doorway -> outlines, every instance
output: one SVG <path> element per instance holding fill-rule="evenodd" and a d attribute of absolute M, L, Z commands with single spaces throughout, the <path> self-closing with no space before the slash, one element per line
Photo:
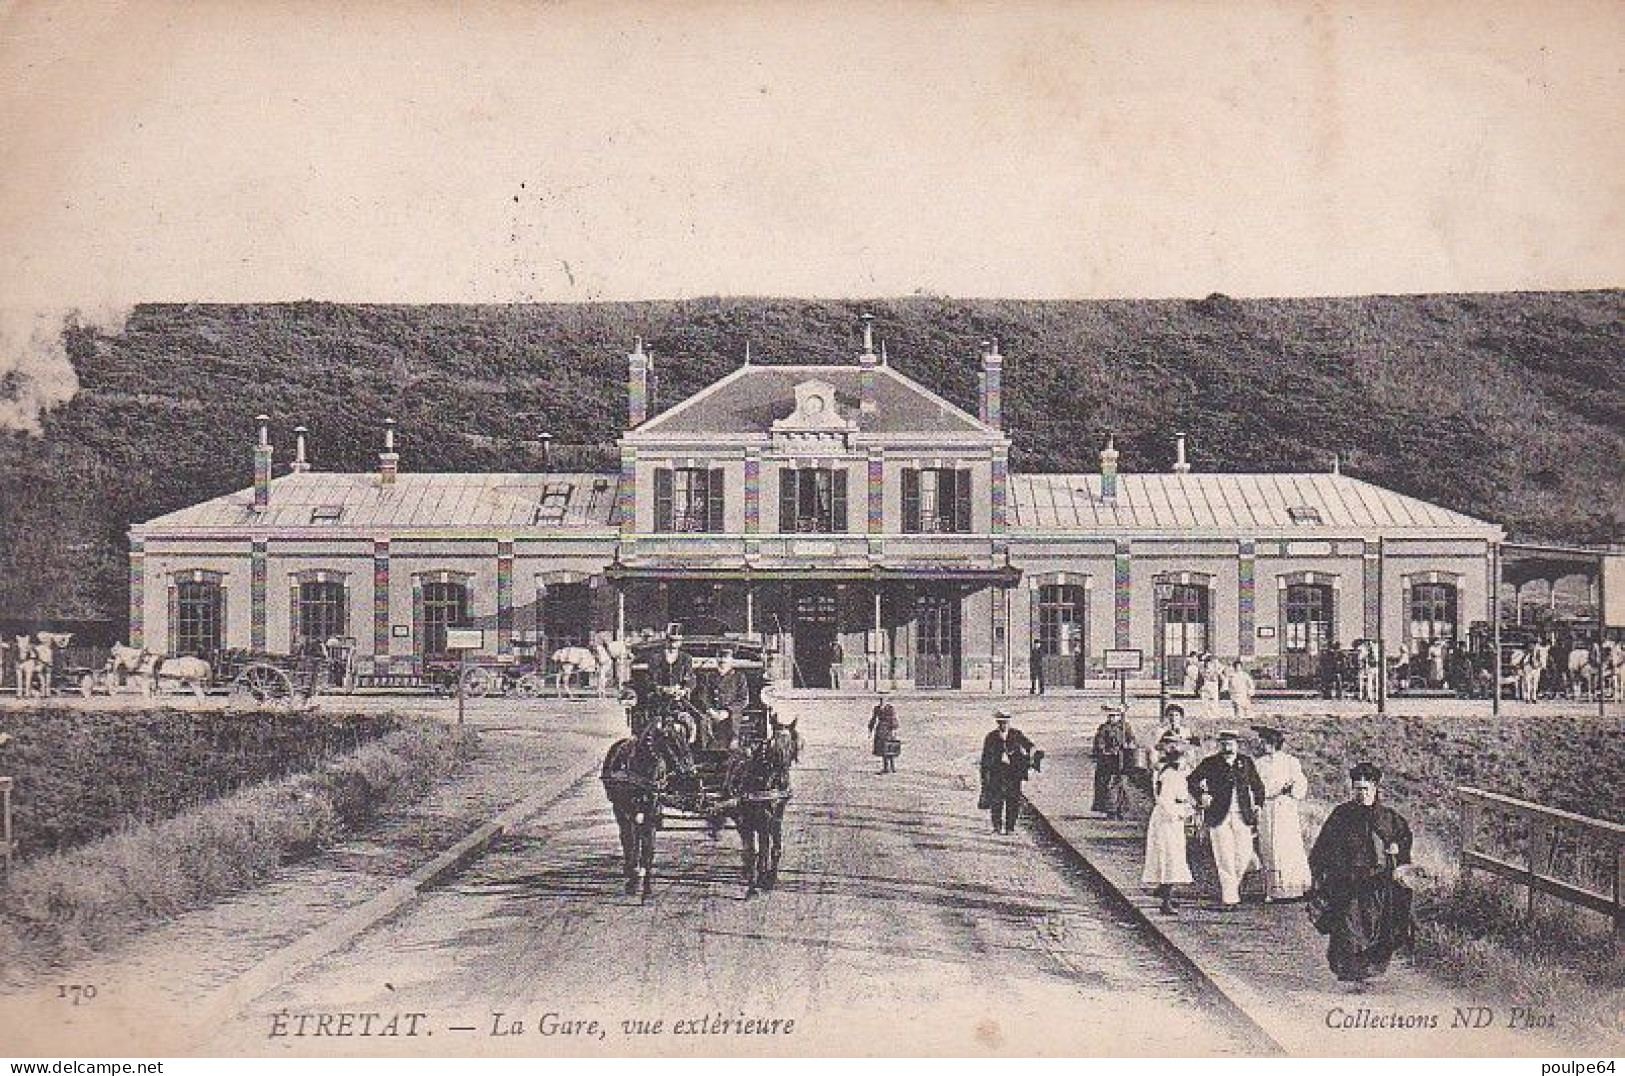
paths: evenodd
<path fill-rule="evenodd" d="M 831 659 L 839 628 L 839 611 L 836 595 L 830 588 L 796 590 L 792 610 L 792 674 L 794 687 L 829 688 Z"/>
<path fill-rule="evenodd" d="M 958 593 L 925 591 L 916 594 L 915 605 L 916 638 L 915 661 L 915 686 L 922 688 L 959 688 L 961 676 L 961 602 Z"/>

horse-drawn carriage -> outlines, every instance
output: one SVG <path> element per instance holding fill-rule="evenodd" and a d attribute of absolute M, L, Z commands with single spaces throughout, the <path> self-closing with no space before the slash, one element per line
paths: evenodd
<path fill-rule="evenodd" d="M 747 896 L 773 887 L 777 879 L 784 809 L 790 796 L 789 770 L 799 752 L 800 740 L 794 724 L 780 725 L 770 705 L 768 657 L 761 643 L 724 635 L 685 637 L 680 648 L 692 665 L 693 682 L 663 685 L 655 674 L 665 642 L 636 643 L 631 649 L 631 681 L 623 690 L 630 736 L 612 745 L 600 773 L 619 825 L 625 862 L 626 892 L 648 896 L 652 888 L 654 835 L 668 814 L 702 821 L 713 837 L 730 820 L 741 835 Z M 738 712 L 718 708 L 718 693 L 726 667 L 742 677 L 746 688 Z"/>

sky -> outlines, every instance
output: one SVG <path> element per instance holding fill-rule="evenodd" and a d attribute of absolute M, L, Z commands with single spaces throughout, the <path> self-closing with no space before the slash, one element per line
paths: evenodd
<path fill-rule="evenodd" d="M 713 295 L 1066 297 L 1267 296 L 1610 287 L 1625 283 L 1624 5 L 1437 0 L 1387 3 L 924 2 L 578 3 L 0 2 L 0 304 L 14 311 L 118 310 L 143 300 L 560 301 Z"/>

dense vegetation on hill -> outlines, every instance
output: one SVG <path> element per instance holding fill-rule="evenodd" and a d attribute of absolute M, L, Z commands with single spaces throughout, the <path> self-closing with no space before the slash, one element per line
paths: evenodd
<path fill-rule="evenodd" d="M 1337 452 L 1350 474 L 1506 525 L 1516 537 L 1588 542 L 1625 537 L 1625 291 L 1293 300 L 983 301 L 918 298 L 863 303 L 764 299 L 528 306 L 144 305 L 117 336 L 70 329 L 67 344 L 82 390 L 45 419 L 44 436 L 0 432 L 0 616 L 124 617 L 127 525 L 248 484 L 254 414 L 272 416 L 280 473 L 291 456 L 293 426 L 310 426 L 312 456 L 320 469 L 372 468 L 384 416 L 399 420 L 404 469 L 534 469 L 542 465 L 537 433 L 552 434 L 557 467 L 606 467 L 624 415 L 625 352 L 640 333 L 656 357 L 659 401 L 667 405 L 739 365 L 748 339 L 754 362 L 849 362 L 858 348 L 859 312 L 870 309 L 894 366 L 974 411 L 980 340 L 996 336 L 1006 357 L 1006 421 L 1014 441 L 1013 468 L 1094 471 L 1106 431 L 1115 433 L 1125 470 L 1167 468 L 1175 430 L 1188 432 L 1194 466 L 1213 470 L 1321 470 Z"/>

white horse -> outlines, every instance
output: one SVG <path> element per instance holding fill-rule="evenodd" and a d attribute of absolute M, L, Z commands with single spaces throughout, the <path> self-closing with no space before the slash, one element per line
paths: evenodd
<path fill-rule="evenodd" d="M 1601 646 L 1601 666 L 1600 689 L 1604 698 L 1609 701 L 1618 702 L 1625 696 L 1625 644 L 1609 640 Z"/>
<path fill-rule="evenodd" d="M 198 699 L 204 698 L 204 688 L 210 683 L 212 671 L 210 664 L 201 658 L 185 656 L 167 658 L 162 655 L 137 647 L 115 645 L 111 649 L 106 672 L 113 679 L 121 670 L 139 685 L 143 694 L 162 693 L 166 683 L 182 689 L 190 689 Z"/>
<path fill-rule="evenodd" d="M 571 645 L 559 648 L 550 655 L 550 661 L 559 668 L 555 688 L 558 697 L 570 697 L 572 683 L 577 673 L 586 674 L 590 681 L 596 676 L 601 694 L 603 677 L 600 673 L 600 664 L 597 655 L 588 647 Z"/>
<path fill-rule="evenodd" d="M 1600 647 L 1595 644 L 1589 647 L 1577 647 L 1570 651 L 1566 673 L 1566 682 L 1570 698 L 1576 702 L 1584 698 L 1596 699 L 1602 675 L 1602 655 Z"/>
<path fill-rule="evenodd" d="M 618 689 L 626 678 L 632 654 L 630 646 L 620 639 L 608 638 L 600 638 L 595 641 L 592 649 L 598 664 L 597 688 L 599 698 L 605 697 L 607 688 L 612 687 Z"/>
<path fill-rule="evenodd" d="M 1519 701 L 1533 702 L 1538 700 L 1540 684 L 1551 659 L 1551 644 L 1546 642 L 1536 642 L 1523 649 L 1514 650 L 1510 657 L 1513 681 Z"/>

